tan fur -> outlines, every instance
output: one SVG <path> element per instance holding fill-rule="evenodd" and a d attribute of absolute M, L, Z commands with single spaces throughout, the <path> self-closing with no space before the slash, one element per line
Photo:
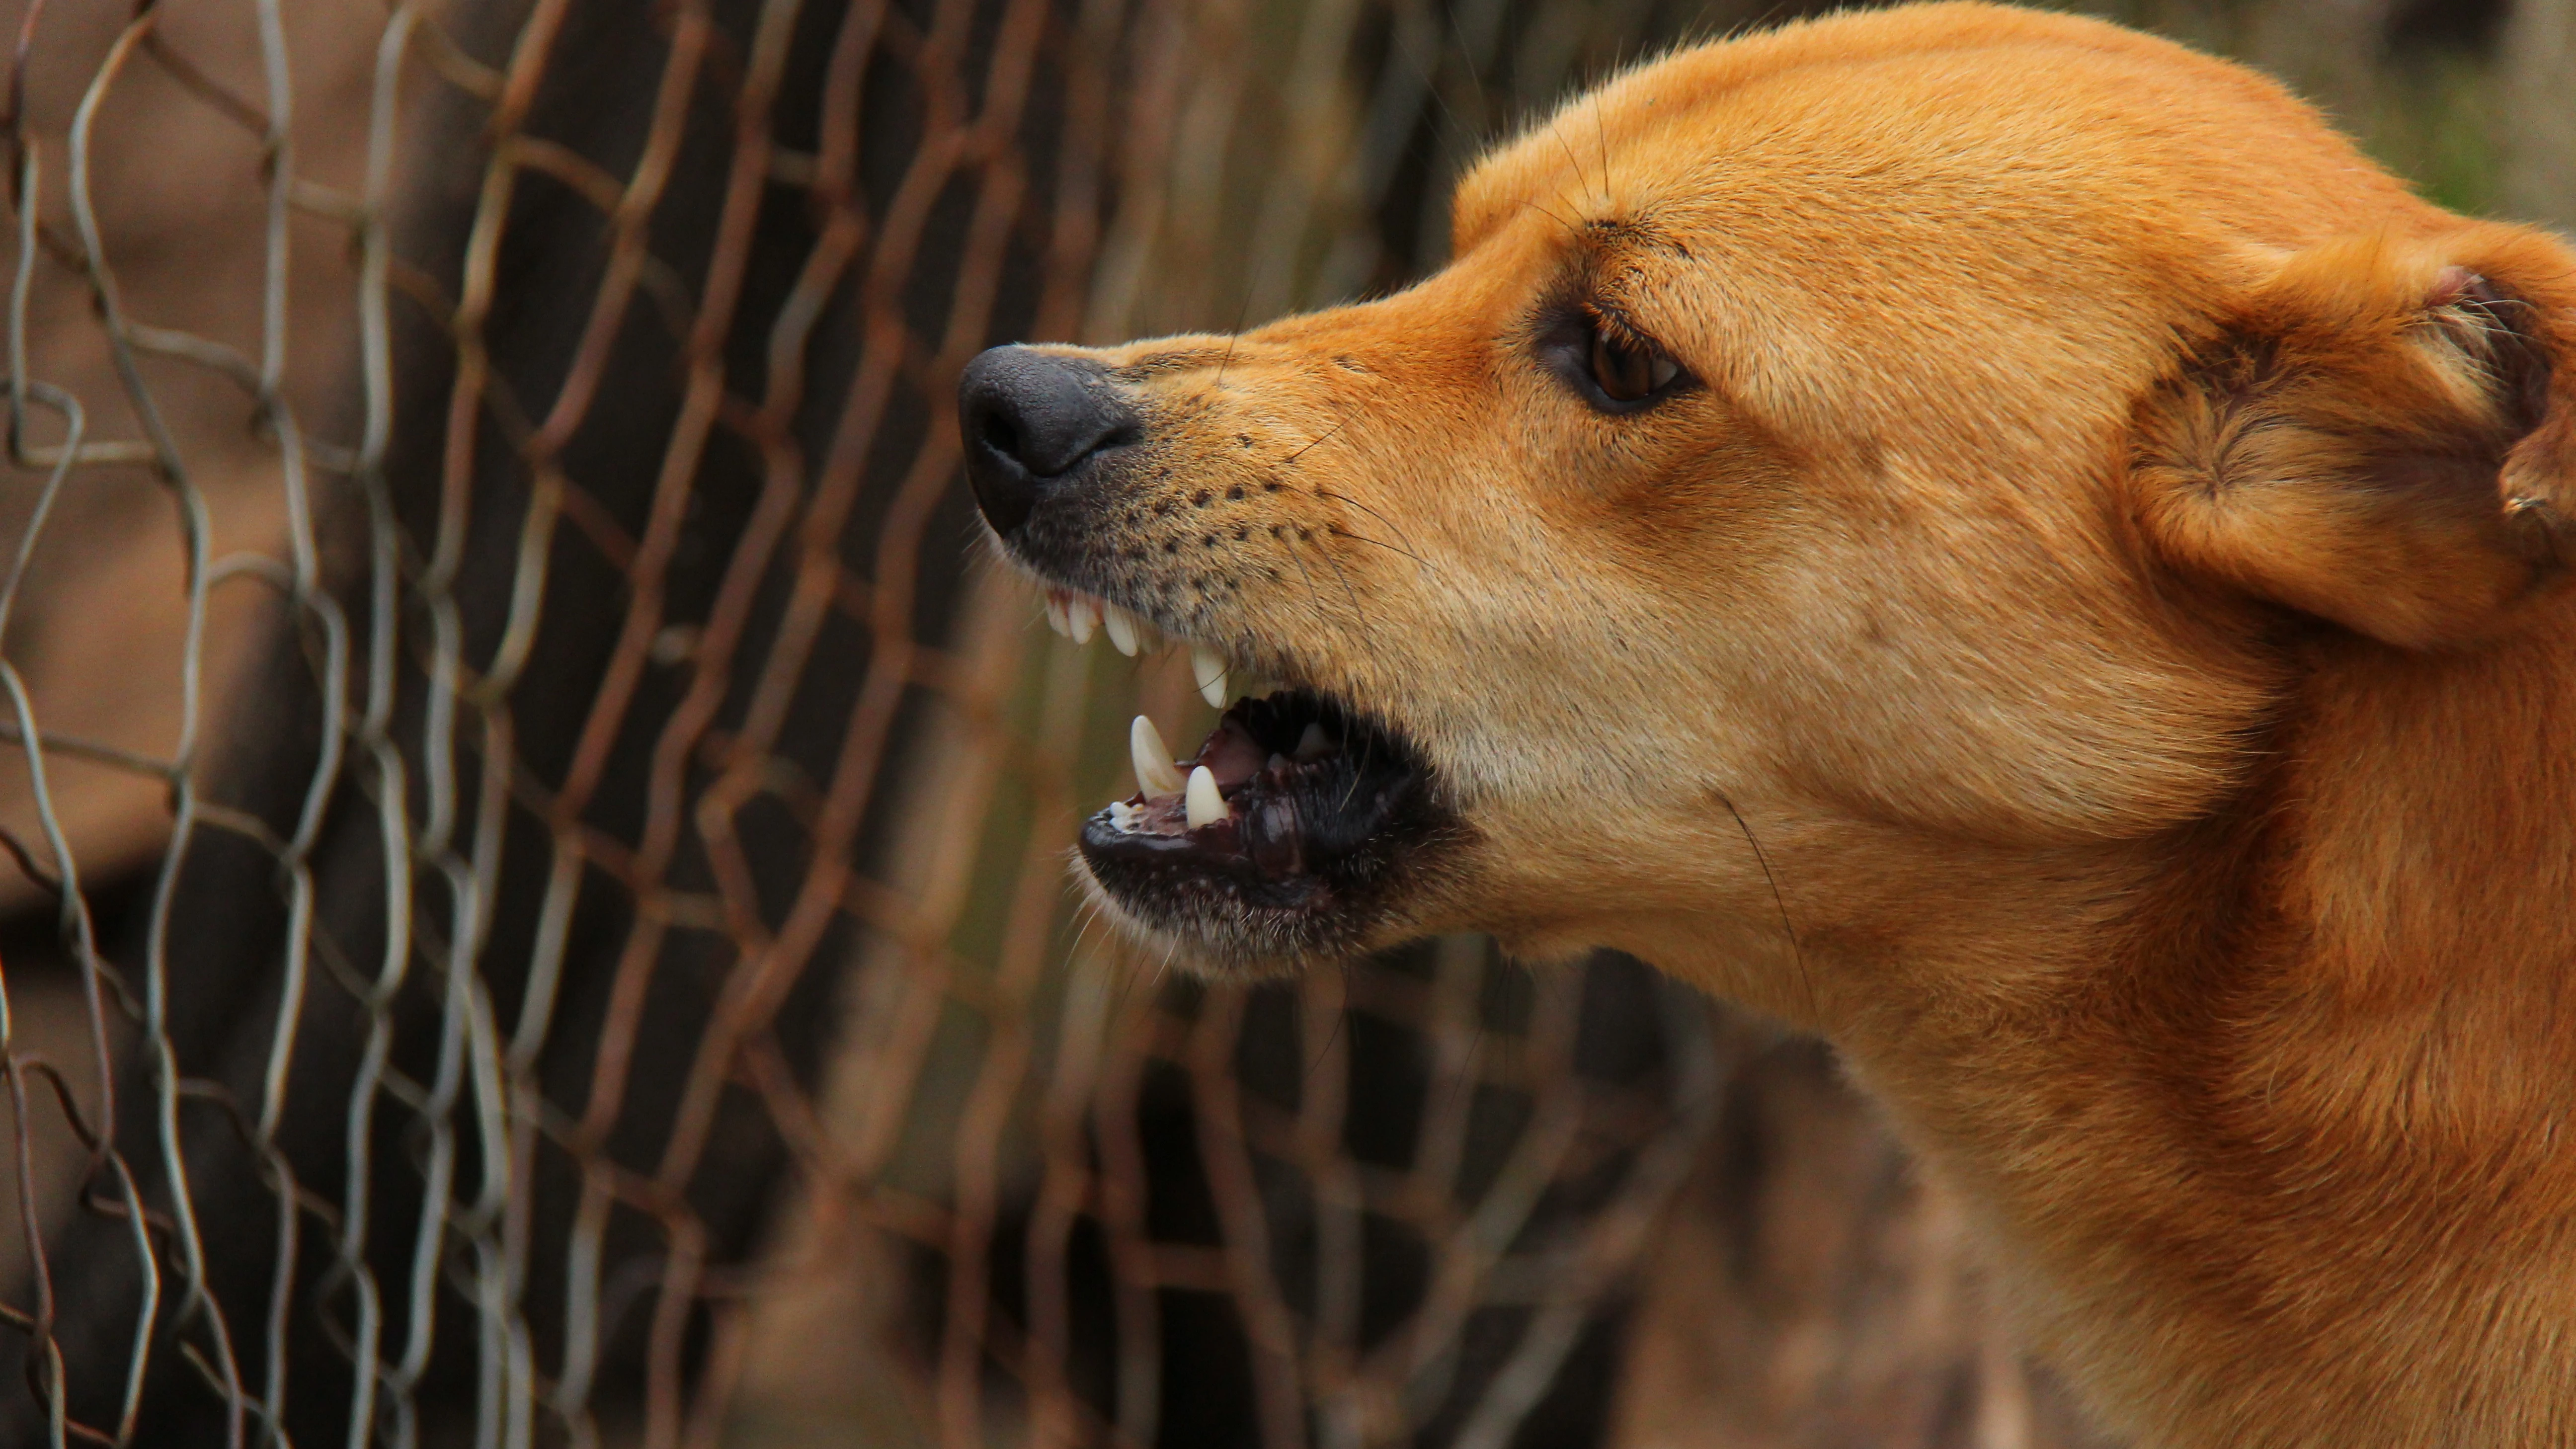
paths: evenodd
<path fill-rule="evenodd" d="M 2270 81 L 2156 40 L 2088 21 L 1960 3 L 1835 18 L 1675 55 L 1624 74 L 1486 159 L 1456 198 L 1456 264 L 1406 293 L 1225 338 L 1163 339 L 1101 354 L 1138 374 L 1171 470 L 1111 529 L 1164 624 L 1376 711 L 1418 742 L 1470 832 L 1381 934 L 1472 926 L 1539 955 L 1604 944 L 1828 1036 L 1978 1215 L 2032 1330 L 2117 1426 L 2149 1446 L 2569 1445 L 2576 1430 L 2576 894 L 2576 606 L 2559 583 L 2576 502 L 2576 254 L 2539 232 L 2460 220 L 2416 200 Z M 1549 298 L 1578 292 L 1624 313 L 1700 381 L 1642 414 L 1602 416 L 1531 359 L 1528 318 Z"/>

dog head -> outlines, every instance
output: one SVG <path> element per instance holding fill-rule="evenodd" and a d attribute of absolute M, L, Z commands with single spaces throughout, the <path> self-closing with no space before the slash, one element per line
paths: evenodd
<path fill-rule="evenodd" d="M 1104 348 L 1000 348 L 970 368 L 961 399 L 970 475 L 1004 554 L 1056 590 L 1057 606 L 1176 636 L 1285 688 L 1235 705 L 1196 756 L 1088 822 L 1081 854 L 1102 898 L 1122 922 L 1240 967 L 1340 954 L 1432 929 L 1486 928 L 1525 952 L 1593 945 L 1736 963 L 1713 985 L 1802 1016 L 1794 965 L 1864 960 L 1960 911 L 2002 911 L 2054 861 L 2179 829 L 2236 791 L 2304 638 L 2329 630 L 2399 650 L 2472 648 L 2514 627 L 2558 577 L 2576 428 L 2576 275 L 2565 247 L 2535 232 L 2463 222 L 2417 201 L 2273 83 L 2102 23 L 1978 5 L 1932 5 L 1815 22 L 1677 54 L 1626 73 L 1490 155 L 1457 193 L 1452 265 L 1405 293 L 1257 329 Z"/>

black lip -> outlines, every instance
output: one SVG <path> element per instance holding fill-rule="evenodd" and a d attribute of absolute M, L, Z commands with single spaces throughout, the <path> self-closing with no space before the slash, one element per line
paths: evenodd
<path fill-rule="evenodd" d="M 1317 760 L 1284 768 L 1268 765 L 1224 791 L 1232 811 L 1226 819 L 1177 833 L 1120 829 L 1106 807 L 1086 821 L 1078 846 L 1088 870 L 1113 900 L 1145 922 L 1189 936 L 1218 955 L 1277 957 L 1334 954 L 1350 948 L 1389 913 L 1407 880 L 1454 827 L 1424 760 L 1404 737 L 1313 691 L 1295 690 L 1235 703 L 1200 752 L 1204 757 L 1232 727 L 1277 756 L 1291 755 L 1308 722 L 1321 723 L 1339 738 L 1341 747 Z"/>

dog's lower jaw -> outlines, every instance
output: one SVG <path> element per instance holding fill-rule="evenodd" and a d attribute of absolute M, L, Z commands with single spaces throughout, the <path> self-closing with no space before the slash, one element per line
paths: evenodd
<path fill-rule="evenodd" d="M 1249 912 L 1208 901 L 1176 909 L 1165 903 L 1153 909 L 1125 900 L 1104 884 L 1078 848 L 1068 853 L 1067 866 L 1089 909 L 1130 944 L 1138 960 L 1151 967 L 1228 980 L 1262 980 L 1292 976 L 1309 969 L 1341 963 L 1375 949 L 1393 945 L 1412 934 L 1400 921 L 1384 919 L 1319 936 L 1283 932 Z"/>

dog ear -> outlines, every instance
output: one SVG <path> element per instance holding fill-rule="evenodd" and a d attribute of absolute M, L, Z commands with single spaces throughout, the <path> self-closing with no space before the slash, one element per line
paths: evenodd
<path fill-rule="evenodd" d="M 2477 224 L 2439 239 L 2336 241 L 2290 255 L 2242 296 L 2141 409 L 2132 477 L 2138 521 L 2153 546 L 2177 566 L 2405 648 L 2464 644 L 2493 634 L 2568 575 L 2576 556 L 2576 253 L 2543 232 Z"/>

